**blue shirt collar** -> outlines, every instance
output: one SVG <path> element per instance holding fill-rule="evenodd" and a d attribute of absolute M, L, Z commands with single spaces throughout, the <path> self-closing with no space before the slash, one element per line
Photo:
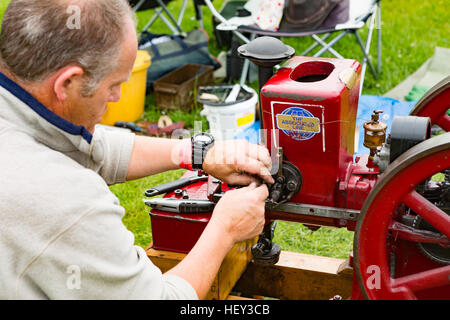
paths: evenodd
<path fill-rule="evenodd" d="M 83 126 L 78 126 L 62 118 L 54 113 L 48 109 L 37 100 L 29 93 L 16 83 L 10 79 L 0 72 L 0 85 L 28 106 L 43 118 L 50 123 L 62 130 L 70 134 L 75 135 L 79 135 L 90 144 L 92 140 L 92 134 Z"/>

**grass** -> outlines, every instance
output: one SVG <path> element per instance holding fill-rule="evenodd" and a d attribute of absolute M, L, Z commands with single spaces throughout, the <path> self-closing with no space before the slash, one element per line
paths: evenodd
<path fill-rule="evenodd" d="M 380 78 L 376 81 L 368 68 L 362 94 L 383 95 L 420 67 L 432 55 L 436 46 L 450 47 L 450 39 L 448 35 L 450 28 L 450 13 L 447 0 L 382 0 L 383 70 Z M 344 229 L 336 229 L 323 227 L 314 232 L 299 224 L 279 221 L 275 234 L 275 241 L 285 250 L 341 258 L 346 258 L 352 249 L 353 233 Z M 119 199 L 126 212 L 123 222 L 135 236 L 135 243 L 145 248 L 151 241 L 151 227 L 147 209 L 142 201 L 144 191 L 152 186 L 176 179 L 183 174 L 184 170 L 177 170 L 118 185 L 111 186 L 111 190 Z M 195 121 L 201 120 L 206 128 L 207 120 L 199 114 L 201 109 L 197 106 L 190 112 L 159 110 L 154 104 L 153 94 L 149 94 L 146 101 L 144 120 L 157 121 L 162 113 L 166 113 L 175 121 L 183 120 L 189 128 Z M 333 47 L 344 56 L 362 61 L 362 54 L 353 37 L 346 37 Z M 212 30 L 212 19 L 208 9 L 203 7 L 205 28 L 210 36 L 209 48 L 212 55 L 217 56 L 221 50 L 215 41 Z M 183 29 L 188 31 L 197 26 L 194 9 L 190 0 L 182 24 Z M 311 44 L 313 40 L 302 38 L 287 38 L 282 40 L 300 53 Z M 138 13 L 138 30 L 142 29 L 152 14 L 152 10 Z M 159 22 L 149 30 L 155 33 L 170 33 L 169 29 Z M 182 1 L 178 0 L 169 3 L 170 12 L 178 13 Z M 0 20 L 7 5 L 10 0 L 0 0 Z M 219 10 L 224 0 L 214 0 L 215 7 Z M 370 55 L 376 58 L 375 42 L 373 42 Z M 364 42 L 367 30 L 361 33 Z M 251 83 L 252 88 L 257 88 L 257 83 Z"/>

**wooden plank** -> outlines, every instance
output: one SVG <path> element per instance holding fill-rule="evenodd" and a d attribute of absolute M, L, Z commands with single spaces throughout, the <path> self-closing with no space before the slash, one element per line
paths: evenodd
<path fill-rule="evenodd" d="M 181 253 L 162 250 L 156 250 L 152 248 L 152 243 L 146 250 L 147 255 L 152 262 L 160 269 L 162 273 L 164 273 L 176 266 L 179 262 L 183 260 L 186 255 L 187 254 Z M 216 276 L 206 297 L 207 300 L 218 299 L 218 280 L 217 276 Z"/>
<path fill-rule="evenodd" d="M 250 298 L 238 296 L 232 295 L 228 295 L 230 296 L 227 296 L 226 300 L 258 300 L 256 299 Z"/>
<path fill-rule="evenodd" d="M 219 272 L 216 278 L 218 279 L 217 283 L 219 287 L 218 290 L 218 300 L 225 300 L 245 270 L 248 264 L 252 260 L 251 249 L 252 245 L 258 240 L 256 239 L 240 242 L 235 244 L 229 252 L 225 258 L 219 270 Z"/>
<path fill-rule="evenodd" d="M 236 243 L 230 250 L 222 263 L 218 273 L 214 280 L 206 299 L 214 299 L 225 300 L 251 260 L 251 246 L 258 240 L 255 237 L 254 239 Z M 178 264 L 187 254 L 168 251 L 158 250 L 153 249 L 151 243 L 146 250 L 147 255 L 150 259 L 163 273 L 169 270 Z"/>
<path fill-rule="evenodd" d="M 185 254 L 181 253 L 153 249 L 151 244 L 146 250 L 147 255 L 154 264 L 160 269 L 163 274 L 178 264 L 185 256 Z"/>
<path fill-rule="evenodd" d="M 281 299 L 298 300 L 318 300 L 329 299 L 336 295 L 340 295 L 345 299 L 350 297 L 352 289 L 352 270 L 348 265 L 347 260 L 323 257 L 298 253 L 282 251 L 280 255 L 280 260 L 276 265 L 268 266 L 263 266 L 250 263 L 246 270 L 233 289 L 234 292 L 241 292 L 245 296 L 250 296 L 259 295 Z"/>

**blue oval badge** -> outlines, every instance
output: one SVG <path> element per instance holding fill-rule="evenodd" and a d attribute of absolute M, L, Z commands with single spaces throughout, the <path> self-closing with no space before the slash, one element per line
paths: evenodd
<path fill-rule="evenodd" d="M 289 136 L 295 140 L 306 140 L 310 139 L 320 132 L 320 119 L 316 117 L 309 111 L 303 108 L 299 107 L 291 107 L 286 109 L 281 113 L 276 115 L 276 125 L 278 129 L 282 130 L 285 134 Z"/>

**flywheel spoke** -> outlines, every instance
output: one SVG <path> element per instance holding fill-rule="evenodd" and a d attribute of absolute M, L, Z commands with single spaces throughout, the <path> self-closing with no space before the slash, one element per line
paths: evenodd
<path fill-rule="evenodd" d="M 450 131 L 450 117 L 449 115 L 445 113 L 443 116 L 438 119 L 437 120 L 437 124 L 443 129 L 447 131 Z"/>
<path fill-rule="evenodd" d="M 414 190 L 407 194 L 403 201 L 403 203 L 424 219 L 438 230 L 443 233 L 446 237 L 450 239 L 450 216 L 429 201 L 417 192 Z"/>
<path fill-rule="evenodd" d="M 441 267 L 406 276 L 396 279 L 392 279 L 392 288 L 400 288 L 405 287 L 410 290 L 414 292 L 427 289 L 438 287 L 450 284 L 450 265 Z"/>

